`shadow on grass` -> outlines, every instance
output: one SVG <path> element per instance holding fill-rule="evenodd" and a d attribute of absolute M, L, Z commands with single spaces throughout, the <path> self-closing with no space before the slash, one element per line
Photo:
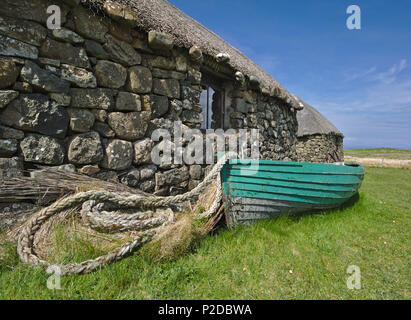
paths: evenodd
<path fill-rule="evenodd" d="M 325 209 L 311 210 L 306 212 L 302 212 L 294 214 L 290 214 L 289 217 L 294 221 L 298 221 L 305 217 L 310 216 L 321 215 L 330 214 L 336 211 L 339 211 L 347 209 L 353 207 L 359 200 L 360 199 L 359 192 L 358 192 L 348 200 L 338 207 L 324 210 Z"/>

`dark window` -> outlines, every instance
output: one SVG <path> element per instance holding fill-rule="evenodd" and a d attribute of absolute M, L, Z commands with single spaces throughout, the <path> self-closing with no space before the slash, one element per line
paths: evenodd
<path fill-rule="evenodd" d="M 216 85 L 202 84 L 202 91 L 200 99 L 200 103 L 202 106 L 202 110 L 203 120 L 201 125 L 201 129 L 216 129 L 224 127 L 224 91 Z"/>

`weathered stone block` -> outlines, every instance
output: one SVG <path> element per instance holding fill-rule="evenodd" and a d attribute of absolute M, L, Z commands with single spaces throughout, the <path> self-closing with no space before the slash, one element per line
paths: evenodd
<path fill-rule="evenodd" d="M 14 178 L 23 176 L 23 170 L 24 168 L 22 158 L 14 157 L 12 158 L 0 158 L 0 179 Z"/>
<path fill-rule="evenodd" d="M 108 27 L 101 17 L 95 15 L 90 11 L 85 9 L 78 5 L 73 11 L 74 19 L 76 30 L 76 32 L 83 36 L 83 37 L 95 40 L 101 43 L 105 43 L 105 36 L 108 31 Z"/>
<path fill-rule="evenodd" d="M 0 90 L 0 109 L 5 107 L 7 105 L 12 101 L 18 97 L 19 93 L 19 92 L 11 90 Z"/>
<path fill-rule="evenodd" d="M 99 59 L 106 60 L 110 58 L 110 57 L 109 53 L 105 50 L 101 44 L 95 41 L 91 40 L 85 40 L 85 48 L 88 54 Z"/>
<path fill-rule="evenodd" d="M 29 162 L 52 165 L 59 165 L 63 163 L 65 155 L 65 151 L 63 147 L 56 139 L 47 136 L 35 135 L 30 135 L 20 142 L 20 147 L 24 156 L 25 161 Z"/>
<path fill-rule="evenodd" d="M 164 129 L 170 131 L 168 132 L 172 132 L 174 126 L 174 122 L 172 120 L 165 118 L 156 118 L 151 120 L 146 134 L 147 136 L 151 136 L 154 130 L 155 131 L 157 129 Z"/>
<path fill-rule="evenodd" d="M 15 139 L 0 139 L 0 157 L 10 157 L 14 155 L 17 151 L 18 145 L 18 141 Z"/>
<path fill-rule="evenodd" d="M 238 98 L 237 98 L 233 100 L 233 103 L 236 111 L 242 113 L 248 113 L 248 106 L 244 99 Z"/>
<path fill-rule="evenodd" d="M 55 102 L 51 102 L 48 97 L 40 94 L 21 94 L 18 98 L 12 101 L 0 116 L 1 121 L 6 125 L 11 126 L 15 128 L 52 136 L 59 138 L 65 137 L 69 121 L 69 117 L 64 107 L 58 106 Z"/>
<path fill-rule="evenodd" d="M 125 85 L 127 77 L 127 69 L 122 66 L 122 65 L 108 61 L 104 60 L 99 60 L 95 68 L 95 73 L 99 86 L 117 89 Z"/>
<path fill-rule="evenodd" d="M 95 117 L 94 116 L 90 111 L 82 109 L 71 108 L 67 109 L 67 110 L 70 117 L 70 127 L 72 131 L 84 133 L 89 131 L 93 126 L 95 121 Z"/>
<path fill-rule="evenodd" d="M 146 166 L 142 166 L 140 169 L 140 180 L 143 181 L 145 181 L 154 178 L 155 174 L 156 173 L 158 169 L 156 165 L 148 165 Z"/>
<path fill-rule="evenodd" d="M 79 165 L 91 164 L 95 164 L 100 162 L 103 158 L 104 154 L 99 134 L 96 132 L 88 132 L 90 133 L 80 134 L 73 138 L 69 145 L 68 155 L 68 159 L 71 163 Z"/>
<path fill-rule="evenodd" d="M 16 66 L 14 62 L 4 59 L 0 59 L 0 89 L 8 87 L 15 83 L 19 75 L 19 71 Z M 1 106 L 1 101 L 0 103 L 0 108 Z"/>
<path fill-rule="evenodd" d="M 150 118 L 150 113 L 143 111 L 141 112 L 122 113 L 118 112 L 110 113 L 108 117 L 108 123 L 113 130 L 119 138 L 127 140 L 134 141 L 144 137 L 148 126 L 148 122 Z"/>
<path fill-rule="evenodd" d="M 134 163 L 137 165 L 151 163 L 151 153 L 153 145 L 153 143 L 151 139 L 147 138 L 146 139 L 139 141 L 135 142 L 134 145 Z"/>
<path fill-rule="evenodd" d="M 128 90 L 129 90 L 135 93 L 150 93 L 152 88 L 152 76 L 151 72 L 148 68 L 139 66 L 134 66 L 136 67 L 132 67 L 128 70 L 129 74 L 129 81 L 127 85 Z"/>
<path fill-rule="evenodd" d="M 167 113 L 169 109 L 169 102 L 167 97 L 165 96 L 154 95 L 150 95 L 150 101 L 151 117 L 152 119 L 160 117 Z"/>
<path fill-rule="evenodd" d="M 24 58 L 33 59 L 37 59 L 39 51 L 36 47 L 31 45 L 11 38 L 1 35 L 0 36 L 0 55 L 20 57 Z"/>
<path fill-rule="evenodd" d="M 105 155 L 100 165 L 104 168 L 114 170 L 124 170 L 130 167 L 132 163 L 133 159 L 133 146 L 131 142 L 126 141 L 122 140 L 115 139 L 110 141 L 105 148 Z"/>
<path fill-rule="evenodd" d="M 96 78 L 93 73 L 84 69 L 68 65 L 69 64 L 65 64 L 61 65 L 61 78 L 68 81 L 77 86 L 81 88 L 96 88 L 97 86 L 97 82 Z"/>
<path fill-rule="evenodd" d="M 0 34 L 10 37 L 35 46 L 40 46 L 42 42 L 43 42 L 47 35 L 47 29 L 37 23 L 20 19 L 16 19 L 7 17 L 0 16 Z"/>
<path fill-rule="evenodd" d="M 188 81 L 189 81 L 194 84 L 199 85 L 201 82 L 202 77 L 202 73 L 198 70 L 194 69 L 196 68 L 189 67 L 188 70 Z"/>
<path fill-rule="evenodd" d="M 106 39 L 107 41 L 103 47 L 110 55 L 114 61 L 123 64 L 127 66 L 133 66 L 141 64 L 141 57 L 136 51 L 133 46 L 123 41 L 118 40 L 110 35 L 106 35 Z"/>
<path fill-rule="evenodd" d="M 60 42 L 50 39 L 46 39 L 40 48 L 40 55 L 47 58 L 60 60 L 63 63 L 83 68 L 89 68 L 90 65 L 86 51 L 82 48 L 75 47 L 69 43 L 64 43 Z"/>
<path fill-rule="evenodd" d="M 190 59 L 194 62 L 199 64 L 200 63 L 203 61 L 203 57 L 201 49 L 195 46 L 192 46 L 189 51 Z"/>
<path fill-rule="evenodd" d="M 129 171 L 121 177 L 121 183 L 133 188 L 137 187 L 140 180 L 140 171 L 137 169 L 133 169 Z"/>
<path fill-rule="evenodd" d="M 168 170 L 170 171 L 160 172 L 156 173 L 155 177 L 156 185 L 157 187 L 170 186 L 176 185 L 183 182 L 184 181 L 188 181 L 189 179 L 189 172 L 186 166 L 181 168 L 179 168 Z"/>
<path fill-rule="evenodd" d="M 38 65 L 31 61 L 27 60 L 24 66 L 21 71 L 21 79 L 30 84 L 34 87 L 48 92 L 57 93 L 68 93 L 70 89 L 70 84 L 66 81 L 61 79 L 47 70 L 41 69 Z"/>
<path fill-rule="evenodd" d="M 114 106 L 114 91 L 110 89 L 104 89 L 100 88 L 94 89 L 82 89 L 72 88 L 70 92 L 72 97 L 71 102 L 71 107 L 82 108 L 87 108 L 100 109 L 107 110 L 113 106 Z"/>
<path fill-rule="evenodd" d="M 180 97 L 180 84 L 178 80 L 172 79 L 154 79 L 153 84 L 153 92 L 157 94 L 167 96 L 171 98 L 174 98 L 179 99 Z"/>
<path fill-rule="evenodd" d="M 0 125 L 0 138 L 3 139 L 15 139 L 20 140 L 24 138 L 24 133 L 23 131 L 14 129 L 9 127 L 3 126 Z"/>
<path fill-rule="evenodd" d="M 152 30 L 153 31 L 149 31 L 148 36 L 148 40 L 149 46 L 153 49 L 165 50 L 169 50 L 172 49 L 173 45 L 173 39 L 170 35 Z"/>
<path fill-rule="evenodd" d="M 168 58 L 161 56 L 153 56 L 155 57 L 151 57 L 148 61 L 149 65 L 153 67 L 153 68 L 157 68 L 169 70 L 173 70 L 176 68 L 176 64 L 174 60 L 170 58 Z"/>
<path fill-rule="evenodd" d="M 184 101 L 185 99 L 189 100 L 192 103 L 199 103 L 201 94 L 201 91 L 196 90 L 192 88 L 191 87 L 191 86 L 184 85 L 183 87 L 182 85 L 182 97 L 181 97 Z"/>
<path fill-rule="evenodd" d="M 181 55 L 177 55 L 175 59 L 176 63 L 176 70 L 183 73 L 187 72 L 187 59 L 185 55 L 179 54 Z"/>
<path fill-rule="evenodd" d="M 62 29 L 54 29 L 52 32 L 54 38 L 61 41 L 68 42 L 72 44 L 80 44 L 84 43 L 84 39 L 76 33 L 70 30 L 65 28 L 60 28 Z"/>
<path fill-rule="evenodd" d="M 138 17 L 136 13 L 131 9 L 125 6 L 120 4 L 113 1 L 106 1 L 104 4 L 104 10 L 109 16 L 111 18 L 116 21 L 123 23 L 124 23 L 133 27 L 137 25 L 138 21 Z"/>
<path fill-rule="evenodd" d="M 69 106 L 71 102 L 71 96 L 67 94 L 59 93 L 50 93 L 49 95 L 51 99 L 55 101 L 58 105 L 65 106 Z"/>
<path fill-rule="evenodd" d="M 127 92 L 120 92 L 117 97 L 116 104 L 116 110 L 123 111 L 141 111 L 141 100 L 139 95 Z"/>

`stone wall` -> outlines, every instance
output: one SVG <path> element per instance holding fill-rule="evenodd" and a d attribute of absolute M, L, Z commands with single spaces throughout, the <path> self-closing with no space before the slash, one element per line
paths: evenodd
<path fill-rule="evenodd" d="M 133 27 L 133 14 L 111 8 L 104 17 L 97 16 L 73 0 L 62 1 L 38 0 L 5 0 L 0 9 L 0 177 L 4 179 L 21 174 L 21 169 L 32 169 L 38 166 L 59 166 L 70 163 L 80 173 L 120 182 L 147 192 L 164 195 L 184 192 L 194 187 L 205 175 L 206 165 L 178 166 L 157 166 L 152 163 L 150 154 L 154 144 L 150 134 L 157 128 L 172 130 L 174 121 L 181 121 L 188 128 L 199 128 L 202 120 L 200 100 L 204 56 L 198 48 L 187 49 L 175 47 L 169 36 L 155 32 L 144 32 Z M 260 128 L 261 159 L 297 160 L 296 145 L 296 112 L 281 100 L 271 97 L 268 92 L 253 90 L 259 84 L 256 79 L 247 84 L 239 73 L 231 80 L 223 80 L 226 97 L 226 128 Z M 50 30 L 46 28 L 46 7 L 57 3 L 62 9 L 62 29 Z"/>
<path fill-rule="evenodd" d="M 298 161 L 303 162 L 315 162 L 320 163 L 335 162 L 344 161 L 343 144 L 343 137 L 339 135 L 331 134 L 319 134 L 317 135 L 309 135 L 298 138 L 297 149 L 298 157 Z"/>

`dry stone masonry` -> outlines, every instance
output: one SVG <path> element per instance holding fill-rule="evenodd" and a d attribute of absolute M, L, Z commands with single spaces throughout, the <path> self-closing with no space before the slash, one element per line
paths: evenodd
<path fill-rule="evenodd" d="M 298 160 L 301 162 L 307 162 L 330 163 L 344 161 L 343 144 L 343 134 L 328 120 L 317 110 L 305 102 L 300 102 L 305 108 L 297 114 L 298 127 L 297 138 L 298 136 L 297 150 Z"/>
<path fill-rule="evenodd" d="M 299 137 L 297 145 L 297 150 L 299 161 L 304 162 L 316 162 L 320 163 L 337 162 L 344 160 L 343 143 L 343 138 L 341 135 L 331 134 L 321 134 L 311 135 Z"/>
<path fill-rule="evenodd" d="M 176 46 L 172 36 L 153 30 L 138 29 L 135 12 L 116 2 L 105 1 L 104 12 L 97 14 L 75 0 L 3 0 L 0 9 L 0 179 L 23 175 L 21 170 L 70 164 L 78 172 L 103 179 L 120 182 L 147 192 L 164 195 L 181 193 L 193 188 L 204 178 L 208 168 L 205 164 L 183 165 L 154 165 L 151 160 L 151 151 L 157 143 L 151 140 L 152 131 L 159 128 L 173 130 L 174 121 L 182 121 L 185 128 L 200 128 L 203 118 L 200 100 L 204 77 L 217 79 L 223 89 L 224 113 L 223 129 L 259 128 L 261 158 L 277 160 L 297 160 L 297 111 L 274 89 L 262 88 L 258 77 L 243 74 L 229 67 L 230 56 L 223 53 L 215 58 L 205 54 L 197 47 L 185 48 Z M 47 7 L 54 4 L 61 6 L 62 29 L 47 30 Z M 219 69 L 227 71 L 220 80 Z"/>

